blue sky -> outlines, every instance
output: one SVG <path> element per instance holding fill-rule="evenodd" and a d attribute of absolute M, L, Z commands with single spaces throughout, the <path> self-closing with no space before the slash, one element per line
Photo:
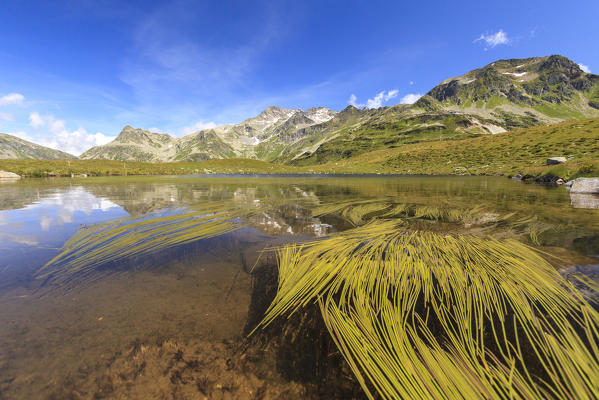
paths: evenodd
<path fill-rule="evenodd" d="M 3 0 L 0 12 L 0 132 L 9 133 L 76 154 L 115 137 L 125 124 L 180 136 L 203 127 L 236 122 L 255 115 L 271 104 L 295 109 L 324 106 L 339 110 L 351 103 L 373 107 L 412 101 L 446 78 L 462 74 L 498 59 L 562 54 L 595 72 L 599 71 L 599 1 L 526 0 L 512 1 L 424 1 L 416 2 L 382 1 L 135 1 L 89 0 L 51 1 Z"/>

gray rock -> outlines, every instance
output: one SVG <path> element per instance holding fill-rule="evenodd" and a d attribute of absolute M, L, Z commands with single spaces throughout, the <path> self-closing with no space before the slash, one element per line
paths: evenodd
<path fill-rule="evenodd" d="M 571 193 L 580 193 L 595 194 L 599 194 L 599 178 L 578 178 L 573 180 L 571 185 L 569 181 L 565 186 L 569 189 Z"/>
<path fill-rule="evenodd" d="M 563 163 L 567 161 L 566 157 L 554 157 L 546 159 L 546 163 L 548 165 L 552 165 L 559 164 Z"/>
<path fill-rule="evenodd" d="M 511 177 L 513 178 L 511 179 L 520 180 L 522 179 L 522 175 L 521 174 L 517 174 Z"/>
<path fill-rule="evenodd" d="M 557 271 L 562 275 L 562 277 L 571 282 L 575 288 L 579 290 L 588 300 L 596 302 L 599 300 L 599 293 L 593 290 L 582 282 L 577 277 L 581 276 L 595 282 L 595 283 L 599 281 L 599 263 L 598 265 L 564 266 Z"/>
<path fill-rule="evenodd" d="M 14 173 L 0 170 L 0 179 L 19 179 L 20 177 L 19 175 Z"/>
<path fill-rule="evenodd" d="M 555 183 L 558 185 L 563 185 L 565 183 L 563 179 L 559 178 L 561 179 L 558 179 Z"/>

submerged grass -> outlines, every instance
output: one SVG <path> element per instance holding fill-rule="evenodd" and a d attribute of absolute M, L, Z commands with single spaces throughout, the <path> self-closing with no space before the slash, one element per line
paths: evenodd
<path fill-rule="evenodd" d="M 447 204 L 398 203 L 391 199 L 369 199 L 321 205 L 314 210 L 313 216 L 335 215 L 344 219 L 355 227 L 377 219 L 384 220 L 400 218 L 409 223 L 419 220 L 425 220 L 450 223 L 453 228 L 471 228 L 475 226 L 484 226 L 499 230 L 509 231 L 514 235 L 524 235 L 532 244 L 539 245 L 542 241 L 541 235 L 548 231 L 561 229 L 557 225 L 541 221 L 535 216 L 522 217 L 516 212 L 502 213 L 490 211 L 481 206 L 469 207 Z"/>
<path fill-rule="evenodd" d="M 234 218 L 242 214 L 241 208 L 236 209 L 229 204 L 220 204 L 216 202 L 200 211 L 187 211 L 164 216 L 143 217 L 123 219 L 82 229 L 65 243 L 61 253 L 48 262 L 38 271 L 38 275 L 43 278 L 51 275 L 55 277 L 83 274 L 95 270 L 98 266 L 130 257 L 145 254 L 202 239 L 213 237 L 227 233 L 237 229 L 242 225 Z M 252 210 L 245 210 L 245 215 Z"/>
<path fill-rule="evenodd" d="M 279 280 L 278 291 L 260 326 L 264 327 L 280 316 L 292 313 L 311 303 L 318 302 L 327 328 L 368 396 L 374 399 L 374 391 L 384 398 L 427 399 L 547 399 L 593 399 L 599 397 L 599 350 L 597 346 L 599 315 L 544 259 L 531 248 L 515 240 L 499 240 L 466 235 L 411 231 L 393 221 L 375 221 L 367 225 L 318 242 L 283 247 L 279 251 Z"/>

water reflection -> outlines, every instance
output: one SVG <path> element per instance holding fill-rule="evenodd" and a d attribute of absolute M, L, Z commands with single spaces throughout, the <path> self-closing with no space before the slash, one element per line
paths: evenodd
<path fill-rule="evenodd" d="M 18 208 L 0 210 L 0 234 L 4 238 L 1 246 L 5 249 L 14 244 L 25 244 L 45 247 L 59 245 L 64 242 L 65 236 L 73 233 L 81 224 L 92 224 L 127 215 L 120 206 L 106 198 L 93 195 L 83 187 L 72 187 L 66 190 L 58 190 L 49 192 L 42 195 L 38 192 L 31 203 L 27 204 L 17 196 L 12 197 L 17 201 Z"/>
<path fill-rule="evenodd" d="M 582 228 L 593 230 L 599 229 L 599 218 L 591 218 L 574 208 L 598 209 L 599 197 L 568 193 L 560 188 L 546 188 L 533 185 L 517 185 L 507 179 L 495 178 L 296 178 L 292 180 L 276 178 L 245 179 L 235 178 L 170 179 L 164 178 L 100 178 L 76 181 L 67 179 L 43 180 L 26 180 L 2 186 L 0 190 L 0 236 L 4 250 L 16 244 L 47 247 L 52 246 L 58 247 L 80 227 L 127 216 L 135 217 L 173 208 L 198 208 L 207 200 L 261 205 L 261 212 L 249 217 L 247 223 L 268 235 L 303 234 L 318 237 L 349 227 L 344 222 L 329 216 L 313 217 L 313 210 L 320 205 L 339 202 L 384 199 L 397 203 L 431 205 L 465 209 L 479 206 L 493 213 L 517 212 L 525 216 L 533 215 L 541 222 L 559 226 Z M 568 199 L 572 207 L 567 206 Z"/>
<path fill-rule="evenodd" d="M 599 195 L 593 194 L 570 193 L 571 204 L 574 208 L 595 209 L 599 209 Z"/>

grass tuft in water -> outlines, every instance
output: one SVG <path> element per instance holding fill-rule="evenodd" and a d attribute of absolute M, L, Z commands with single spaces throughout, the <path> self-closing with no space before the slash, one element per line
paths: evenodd
<path fill-rule="evenodd" d="M 241 225 L 235 217 L 242 214 L 240 210 L 229 205 L 215 203 L 200 211 L 187 211 L 165 216 L 144 217 L 123 219 L 82 229 L 65 243 L 61 253 L 48 262 L 37 273 L 42 279 L 51 275 L 55 277 L 64 277 L 91 272 L 99 266 L 111 262 L 119 261 L 129 257 L 142 255 L 198 240 L 218 236 L 239 229 Z M 251 213 L 251 210 L 246 210 L 243 214 Z"/>
<path fill-rule="evenodd" d="M 278 317 L 290 314 L 317 301 L 328 330 L 370 399 L 376 391 L 382 398 L 431 399 L 592 399 L 599 398 L 599 350 L 597 346 L 599 315 L 565 279 L 533 249 L 515 240 L 499 240 L 468 235 L 434 233 L 408 230 L 391 221 L 376 221 L 322 241 L 299 245 L 290 245 L 279 249 L 279 275 L 278 292 L 259 327 L 265 327 Z"/>

